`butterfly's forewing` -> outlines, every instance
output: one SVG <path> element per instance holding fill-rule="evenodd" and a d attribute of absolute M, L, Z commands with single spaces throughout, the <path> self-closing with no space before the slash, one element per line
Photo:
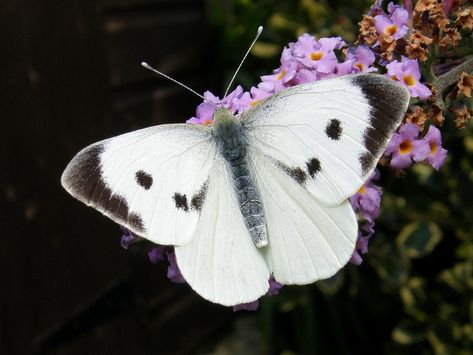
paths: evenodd
<path fill-rule="evenodd" d="M 223 158 L 218 158 L 214 166 L 209 181 L 208 191 L 195 234 L 189 243 L 175 248 L 177 263 L 184 277 L 193 289 L 203 297 L 213 302 L 229 306 L 254 301 L 266 293 L 269 287 L 268 281 L 269 277 L 268 268 L 263 257 L 255 246 L 245 225 L 235 192 L 233 179 Z"/>
<path fill-rule="evenodd" d="M 95 208 L 116 222 L 125 226 L 137 234 L 157 243 L 177 245 L 187 243 L 193 234 L 205 198 L 207 180 L 216 155 L 216 146 L 207 126 L 180 125 L 162 125 L 139 130 L 99 142 L 84 149 L 75 156 L 64 172 L 61 181 L 66 190 L 79 200 Z"/>
<path fill-rule="evenodd" d="M 409 96 L 407 90 L 390 79 L 377 75 L 361 75 L 356 75 L 318 81 L 289 88 L 272 96 L 243 114 L 242 119 L 250 138 L 250 144 L 275 161 L 289 175 L 299 182 L 319 200 L 330 205 L 337 205 L 356 192 L 373 171 L 390 138 L 402 119 L 407 107 Z"/>
<path fill-rule="evenodd" d="M 358 225 L 352 208 L 347 200 L 336 206 L 329 206 L 322 204 L 309 192 L 296 182 L 269 159 L 256 150 L 249 153 L 253 174 L 261 195 L 266 221 L 269 242 L 264 251 L 270 270 L 278 282 L 284 284 L 306 284 L 330 277 L 345 265 L 352 255 L 356 242 Z"/>

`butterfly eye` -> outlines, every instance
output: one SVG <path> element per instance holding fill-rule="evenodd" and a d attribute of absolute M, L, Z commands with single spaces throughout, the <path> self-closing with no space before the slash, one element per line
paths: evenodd
<path fill-rule="evenodd" d="M 146 190 L 149 190 L 151 187 L 153 183 L 153 179 L 151 175 L 147 173 L 142 170 L 136 172 L 135 177 L 138 184 Z"/>
<path fill-rule="evenodd" d="M 336 119 L 331 119 L 327 125 L 325 131 L 326 135 L 333 140 L 339 140 L 342 134 L 342 128 L 340 120 Z"/>

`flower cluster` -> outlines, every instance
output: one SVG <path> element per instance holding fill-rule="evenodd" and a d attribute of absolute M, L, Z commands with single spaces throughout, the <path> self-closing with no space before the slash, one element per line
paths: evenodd
<path fill-rule="evenodd" d="M 357 193 L 350 198 L 350 202 L 357 215 L 359 223 L 359 229 L 356 247 L 351 258 L 350 262 L 356 265 L 360 265 L 362 261 L 361 253 L 362 254 L 368 253 L 368 244 L 369 240 L 374 233 L 375 220 L 379 213 L 382 192 L 381 188 L 375 185 L 372 181 L 379 179 L 380 175 L 379 170 L 376 169 L 364 185 L 359 189 Z"/>
<path fill-rule="evenodd" d="M 456 115 L 456 125 L 461 128 L 465 126 L 470 116 L 470 109 L 465 106 L 446 107 L 443 101 L 447 94 L 451 97 L 470 98 L 473 85 L 473 75 L 467 74 L 473 70 L 472 61 L 459 65 L 449 59 L 454 57 L 454 48 L 460 43 L 462 30 L 473 28 L 473 13 L 471 7 L 464 6 L 462 1 L 419 0 L 413 9 L 411 0 L 405 0 L 405 7 L 389 3 L 385 12 L 382 0 L 377 0 L 361 21 L 358 41 L 350 46 L 339 37 L 317 38 L 308 34 L 301 35 L 296 42 L 288 44 L 282 52 L 279 67 L 270 74 L 262 76 L 259 84 L 246 91 L 240 86 L 224 98 L 220 98 L 208 91 L 204 93 L 204 102 L 197 107 L 196 115 L 188 120 L 189 124 L 212 125 L 215 108 L 222 105 L 237 116 L 274 93 L 299 84 L 360 72 L 376 72 L 398 82 L 407 88 L 412 98 L 412 103 L 401 126 L 393 136 L 387 147 L 382 161 L 398 172 L 416 163 L 429 164 L 436 170 L 440 169 L 446 159 L 447 151 L 443 148 L 440 130 L 435 125 L 442 125 L 447 109 Z M 350 262 L 359 265 L 362 261 L 361 255 L 367 253 L 369 240 L 374 232 L 375 220 L 380 210 L 382 190 L 373 183 L 381 176 L 378 169 L 350 200 L 359 221 L 358 241 Z M 168 277 L 175 282 L 185 282 L 178 269 L 172 247 L 155 246 L 148 255 L 153 263 L 164 259 L 169 262 Z M 431 50 L 434 45 L 440 50 L 446 50 L 443 62 L 435 59 Z M 270 278 L 268 295 L 276 294 L 282 286 Z M 258 307 L 258 301 L 234 307 L 234 309 L 253 310 Z M 123 247 L 127 247 L 132 240 L 129 235 L 122 238 Z M 419 62 L 429 62 L 428 66 L 421 72 Z M 446 90 L 456 83 L 454 88 L 449 94 Z"/>

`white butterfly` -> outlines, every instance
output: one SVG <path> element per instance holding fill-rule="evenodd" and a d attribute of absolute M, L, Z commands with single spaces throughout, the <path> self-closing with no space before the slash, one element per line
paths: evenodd
<path fill-rule="evenodd" d="M 346 264 L 354 251 L 358 227 L 354 212 L 347 199 L 357 191 L 372 173 L 389 140 L 405 113 L 409 99 L 408 91 L 390 79 L 378 75 L 360 74 L 303 84 L 282 91 L 262 101 L 255 107 L 236 118 L 223 108 L 216 109 L 213 126 L 181 124 L 159 125 L 118 136 L 91 145 L 77 154 L 63 173 L 62 184 L 70 194 L 137 234 L 155 243 L 174 246 L 178 265 L 185 279 L 198 294 L 213 302 L 229 306 L 256 300 L 268 291 L 270 274 L 281 284 L 307 284 L 331 276 Z"/>

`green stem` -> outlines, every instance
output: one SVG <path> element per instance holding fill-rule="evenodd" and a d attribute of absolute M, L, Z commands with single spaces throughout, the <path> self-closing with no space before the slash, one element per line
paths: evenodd
<path fill-rule="evenodd" d="M 449 87 L 459 80 L 460 77 L 463 72 L 467 72 L 468 73 L 473 72 L 473 56 L 466 60 L 466 61 L 454 68 L 448 72 L 436 78 L 433 83 L 441 94 L 442 93 Z"/>

